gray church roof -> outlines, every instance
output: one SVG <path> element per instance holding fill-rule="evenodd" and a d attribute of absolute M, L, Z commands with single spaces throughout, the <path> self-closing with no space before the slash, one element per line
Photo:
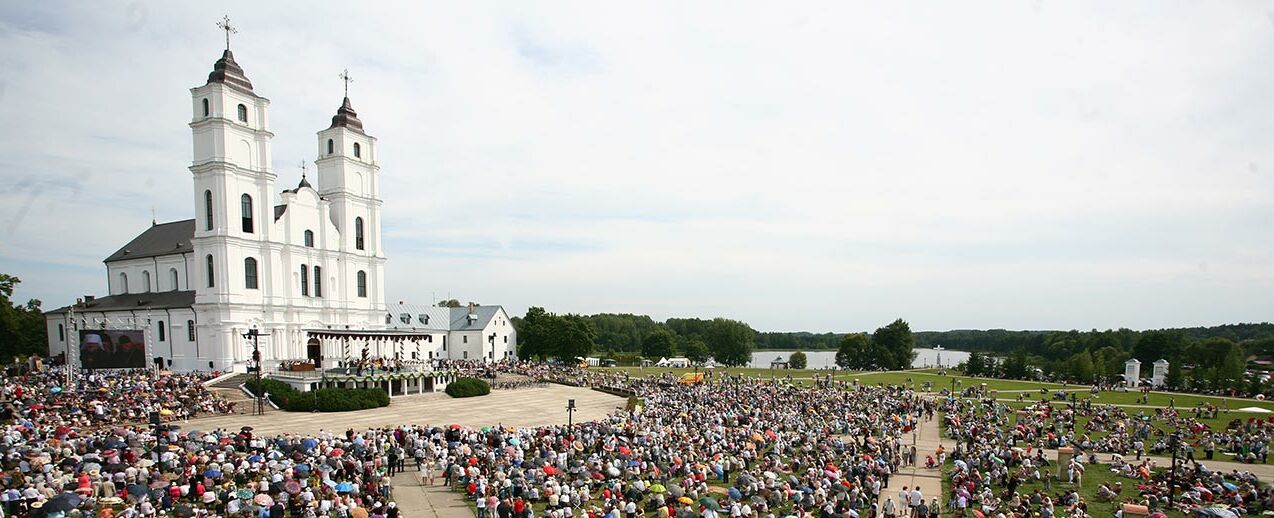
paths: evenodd
<path fill-rule="evenodd" d="M 131 259 L 152 257 L 173 254 L 179 254 L 193 251 L 192 240 L 195 228 L 195 219 L 190 219 L 153 225 L 147 229 L 103 261 L 106 263 Z"/>
<path fill-rule="evenodd" d="M 227 48 L 223 53 L 222 57 L 214 63 L 214 70 L 209 74 L 207 83 L 222 83 L 245 91 L 248 93 L 255 95 L 252 84 L 246 77 L 243 70 L 235 61 L 232 52 Z"/>
<path fill-rule="evenodd" d="M 195 302 L 195 291 L 190 291 L 176 291 L 118 294 L 95 299 L 77 306 L 75 311 L 88 312 L 122 311 L 127 310 L 190 308 Z M 47 311 L 46 314 L 54 314 L 67 313 L 69 306 Z"/>
<path fill-rule="evenodd" d="M 501 306 L 474 306 L 471 320 L 468 307 L 452 308 L 443 308 L 430 305 L 401 304 L 389 304 L 387 311 L 389 321 L 386 325 L 387 329 L 406 330 L 411 329 L 441 331 L 467 331 L 481 330 L 501 311 Z M 403 316 L 407 316 L 407 322 L 403 322 Z"/>

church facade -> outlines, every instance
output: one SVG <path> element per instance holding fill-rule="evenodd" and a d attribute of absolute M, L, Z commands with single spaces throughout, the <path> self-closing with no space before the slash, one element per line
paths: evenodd
<path fill-rule="evenodd" d="M 272 165 L 269 99 L 259 96 L 228 48 L 202 85 L 191 89 L 192 179 L 193 218 L 153 225 L 105 259 L 109 296 L 96 298 L 87 296 L 72 305 L 46 313 L 50 356 L 65 354 L 76 365 L 81 331 L 132 330 L 144 333 L 148 365 L 183 371 L 198 370 L 243 371 L 253 362 L 253 342 L 243 335 L 255 328 L 262 363 L 268 370 L 273 362 L 308 359 L 333 366 L 349 352 L 348 338 L 338 341 L 315 336 L 391 337 L 412 331 L 394 329 L 400 315 L 389 312 L 385 302 L 384 254 L 381 231 L 381 180 L 375 138 L 368 134 L 347 96 L 326 128 L 317 132 L 314 183 L 304 173 L 294 188 L 278 191 Z M 431 334 L 470 333 L 474 328 L 499 333 L 500 350 L 472 357 L 496 360 L 513 356 L 517 337 L 511 326 L 492 325 L 509 320 L 501 307 L 492 306 L 481 312 L 484 322 L 474 322 L 466 312 L 462 330 L 451 331 L 449 324 L 429 326 Z M 451 358 L 440 345 L 430 358 Z"/>

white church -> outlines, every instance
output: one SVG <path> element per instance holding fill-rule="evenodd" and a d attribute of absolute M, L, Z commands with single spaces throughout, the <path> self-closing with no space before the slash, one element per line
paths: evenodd
<path fill-rule="evenodd" d="M 46 314 L 50 356 L 66 355 L 77 366 L 82 331 L 132 330 L 144 336 L 146 366 L 182 371 L 247 371 L 253 360 L 253 341 L 244 336 L 255 328 L 263 369 L 304 360 L 329 369 L 359 354 L 416 359 L 464 359 L 496 361 L 515 356 L 516 334 L 504 309 L 498 306 L 442 308 L 386 304 L 380 167 L 377 160 L 377 140 L 366 132 L 347 95 L 326 128 L 317 132 L 316 172 L 311 180 L 303 172 L 295 188 L 276 190 L 277 175 L 272 166 L 269 100 L 257 94 L 228 47 L 203 85 L 191 89 L 192 189 L 193 219 L 154 224 L 105 259 L 109 296 L 88 297 Z"/>

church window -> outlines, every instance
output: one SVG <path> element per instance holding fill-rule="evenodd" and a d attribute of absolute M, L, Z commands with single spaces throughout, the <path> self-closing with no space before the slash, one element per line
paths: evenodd
<path fill-rule="evenodd" d="M 308 269 L 307 265 L 303 264 L 300 267 L 300 274 L 301 296 L 309 296 L 308 273 Z"/>
<path fill-rule="evenodd" d="M 143 292 L 151 292 L 151 276 L 148 270 L 143 272 Z"/>
<path fill-rule="evenodd" d="M 363 220 L 360 216 L 355 219 L 355 245 L 357 250 L 364 250 L 364 239 Z"/>
<path fill-rule="evenodd" d="M 129 289 L 128 284 L 128 280 L 127 275 L 124 271 L 119 274 L 121 286 L 121 293 L 127 294 Z"/>
<path fill-rule="evenodd" d="M 213 256 L 210 254 L 206 256 L 207 284 L 209 288 L 215 287 L 214 262 Z"/>
<path fill-rule="evenodd" d="M 186 324 L 187 328 L 188 341 L 193 343 L 196 339 L 196 334 L 195 325 L 193 320 L 187 320 Z"/>
<path fill-rule="evenodd" d="M 251 196 L 245 193 L 241 197 L 241 209 L 242 231 L 246 233 L 253 233 L 253 207 Z"/>
<path fill-rule="evenodd" d="M 314 233 L 310 230 L 306 230 L 304 233 L 304 246 L 309 247 L 314 247 Z"/>
<path fill-rule="evenodd" d="M 255 258 L 249 257 L 244 259 L 245 273 L 245 289 L 258 289 L 258 277 L 257 262 Z"/>
<path fill-rule="evenodd" d="M 63 324 L 59 323 L 57 328 L 58 330 L 58 340 L 60 341 L 64 341 L 65 339 L 65 329 Z"/>
<path fill-rule="evenodd" d="M 442 347 L 442 351 L 447 351 L 447 336 L 445 335 L 443 336 Z"/>
<path fill-rule="evenodd" d="M 357 271 L 357 297 L 367 297 L 367 276 L 365 271 Z"/>
<path fill-rule="evenodd" d="M 328 139 L 327 142 L 327 154 L 331 155 L 332 154 L 334 153 L 334 143 L 333 139 Z"/>
<path fill-rule="evenodd" d="M 210 105 L 209 100 L 205 98 L 202 101 L 203 116 L 207 118 L 210 114 Z"/>
<path fill-rule="evenodd" d="M 503 337 L 503 341 L 506 345 L 508 342 L 508 337 L 507 335 Z"/>
<path fill-rule="evenodd" d="M 463 335 L 465 336 L 462 336 L 462 342 L 467 344 L 467 340 L 468 336 L 467 335 Z"/>
<path fill-rule="evenodd" d="M 388 324 L 392 323 L 392 315 L 387 313 L 385 319 L 385 323 Z"/>
<path fill-rule="evenodd" d="M 162 342 L 166 341 L 166 334 L 165 323 L 161 319 L 158 323 L 158 341 Z"/>
<path fill-rule="evenodd" d="M 313 267 L 314 297 L 322 297 L 321 268 L 317 265 Z"/>
<path fill-rule="evenodd" d="M 210 190 L 206 190 L 204 194 L 205 210 L 206 230 L 209 231 L 213 230 L 214 223 L 213 210 L 213 196 Z"/>
<path fill-rule="evenodd" d="M 248 119 L 248 114 L 246 106 L 240 103 L 237 108 L 238 116 L 239 121 L 247 123 Z"/>
<path fill-rule="evenodd" d="M 356 158 L 361 158 L 361 151 L 360 144 L 356 142 L 356 143 L 353 144 L 353 153 Z"/>
<path fill-rule="evenodd" d="M 169 273 L 171 284 L 170 291 L 175 291 L 179 289 L 179 276 L 178 272 L 176 268 L 170 268 Z"/>

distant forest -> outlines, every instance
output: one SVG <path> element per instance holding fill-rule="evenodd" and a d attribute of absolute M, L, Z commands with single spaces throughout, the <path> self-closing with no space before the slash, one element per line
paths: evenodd
<path fill-rule="evenodd" d="M 1141 336 L 1150 333 L 1157 338 L 1165 335 L 1172 338 L 1169 342 L 1188 343 L 1220 338 L 1247 345 L 1250 354 L 1274 354 L 1274 336 L 1274 323 L 1243 323 L 1216 326 L 1137 331 L 1128 329 L 1077 331 L 1040 330 L 1036 331 L 1012 331 L 1000 329 L 980 330 L 924 331 L 914 333 L 917 348 L 928 348 L 937 345 L 956 350 L 985 352 L 997 356 L 1005 356 L 1020 348 L 1029 354 L 1051 357 L 1044 349 L 1066 343 L 1066 350 L 1073 352 L 1082 343 L 1084 349 L 1099 350 L 1107 345 L 1126 352 L 1134 352 Z M 597 333 L 595 343 L 598 351 L 641 352 L 644 338 L 657 328 L 665 328 L 680 336 L 697 336 L 710 321 L 696 318 L 671 318 L 662 323 L 644 315 L 604 313 L 584 316 L 593 326 Z M 755 345 L 757 350 L 835 350 L 847 333 L 815 333 L 803 332 L 755 332 Z M 1153 354 L 1145 350 L 1151 341 L 1143 343 L 1141 353 L 1148 357 Z"/>

